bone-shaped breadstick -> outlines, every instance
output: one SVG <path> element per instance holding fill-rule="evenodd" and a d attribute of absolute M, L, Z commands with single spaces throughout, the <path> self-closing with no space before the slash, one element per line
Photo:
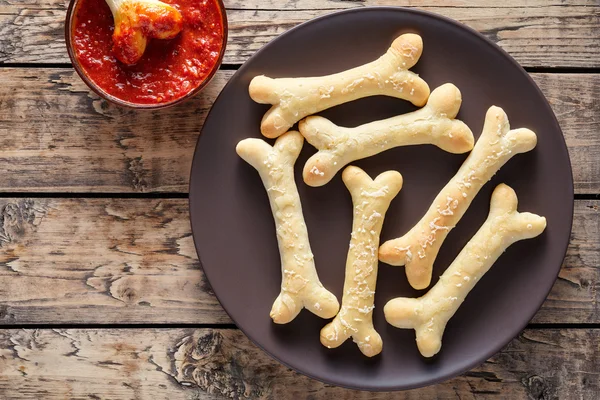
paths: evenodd
<path fill-rule="evenodd" d="M 484 184 L 514 155 L 529 151 L 535 147 L 537 140 L 535 133 L 525 128 L 510 130 L 507 114 L 499 107 L 492 106 L 487 112 L 482 133 L 471 152 L 456 174 L 441 191 L 437 196 L 427 212 L 411 230 L 402 237 L 385 242 L 380 248 L 379 253 L 380 260 L 391 265 L 405 265 L 408 282 L 416 289 L 423 289 L 430 285 L 433 264 L 440 248 L 448 233 L 460 220 L 476 195 Z"/>
<path fill-rule="evenodd" d="M 323 318 L 332 318 L 339 309 L 339 304 L 335 296 L 322 286 L 317 274 L 302 211 L 300 199 L 294 179 L 294 165 L 303 145 L 303 137 L 297 132 L 291 131 L 280 137 L 272 147 L 261 139 L 246 139 L 239 142 L 236 148 L 238 155 L 255 168 L 259 173 L 267 192 L 275 221 L 277 237 L 281 260 L 282 277 L 281 292 L 274 303 L 270 315 L 274 322 L 280 324 L 288 323 L 296 317 L 303 307 Z"/>
<path fill-rule="evenodd" d="M 520 240 L 536 237 L 543 232 L 546 226 L 546 218 L 526 212 L 522 213 L 517 212 L 517 197 L 513 189 L 501 183 L 494 191 L 492 195 L 489 216 L 480 229 L 466 245 L 434 286 L 421 298 L 395 298 L 385 305 L 384 312 L 387 322 L 396 327 L 415 330 L 417 346 L 423 356 L 431 357 L 441 350 L 441 341 L 446 324 L 458 309 L 468 294 L 479 280 L 510 245 Z"/>
<path fill-rule="evenodd" d="M 353 128 L 338 127 L 324 117 L 310 116 L 300 122 L 299 129 L 308 142 L 319 150 L 306 162 L 303 172 L 304 182 L 311 186 L 321 186 L 329 182 L 342 167 L 355 160 L 368 157 L 398 146 L 425 144 L 433 144 L 450 153 L 463 153 L 473 149 L 474 139 L 471 130 L 461 121 L 455 119 L 462 102 L 460 90 L 452 84 L 448 83 L 435 89 L 431 94 L 425 107 L 414 112 L 379 121 L 369 123 Z"/>
<path fill-rule="evenodd" d="M 415 65 L 421 56 L 423 45 L 421 37 L 415 34 L 404 34 L 394 40 L 391 46 L 383 56 L 372 62 L 343 72 L 321 77 L 299 78 L 282 78 L 274 79 L 263 76 L 257 76 L 251 82 L 249 88 L 250 97 L 258 103 L 274 105 L 263 117 L 260 130 L 265 137 L 274 138 L 284 133 L 298 121 L 307 116 L 337 105 L 365 97 L 376 95 L 384 95 L 407 100 L 418 106 L 423 106 L 429 95 L 429 88 L 426 82 L 408 69 Z"/>
<path fill-rule="evenodd" d="M 349 166 L 342 172 L 342 178 L 351 195 L 354 208 L 353 227 L 347 260 L 342 305 L 340 311 L 333 321 L 320 330 L 321 343 L 328 348 L 339 347 L 348 337 L 353 337 L 362 353 L 369 357 L 379 354 L 382 349 L 382 339 L 374 328 L 372 320 L 378 265 L 377 251 L 379 243 L 379 237 L 385 215 L 391 201 L 398 193 L 402 186 L 402 176 L 397 171 L 386 171 L 373 180 L 359 167 Z"/>

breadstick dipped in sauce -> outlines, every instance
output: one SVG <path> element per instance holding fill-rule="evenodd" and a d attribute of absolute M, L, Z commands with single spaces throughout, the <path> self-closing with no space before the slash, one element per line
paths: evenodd
<path fill-rule="evenodd" d="M 215 73 L 223 56 L 227 33 L 225 12 L 221 0 L 77 0 L 72 7 L 71 27 L 68 31 L 68 41 L 71 57 L 76 70 L 92 88 L 101 95 L 122 105 L 152 107 L 173 104 L 205 84 Z"/>
<path fill-rule="evenodd" d="M 175 7 L 157 0 L 106 0 L 114 19 L 114 30 L 112 38 L 114 43 L 113 49 L 117 58 L 122 62 L 129 65 L 137 63 L 143 56 L 149 38 L 164 39 L 171 39 L 178 35 L 182 29 L 183 21 L 182 15 Z"/>

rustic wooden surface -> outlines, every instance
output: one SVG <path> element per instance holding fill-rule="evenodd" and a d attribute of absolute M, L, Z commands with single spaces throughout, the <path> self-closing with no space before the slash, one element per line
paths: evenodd
<path fill-rule="evenodd" d="M 71 69 L 63 41 L 63 24 L 68 0 L 0 0 L 0 193 L 0 329 L 0 399 L 331 399 L 488 399 L 600 399 L 600 50 L 600 3 L 596 0 L 445 0 L 367 1 L 323 0 L 225 0 L 231 29 L 224 68 L 202 94 L 178 107 L 143 114 L 110 105 L 91 93 Z M 237 67 L 265 43 L 303 21 L 341 9 L 388 4 L 402 5 L 441 13 L 475 28 L 504 48 L 528 70 L 551 103 L 564 132 L 572 162 L 576 193 L 575 212 L 571 243 L 559 277 L 546 302 L 525 331 L 485 364 L 455 379 L 431 387 L 400 393 L 364 393 L 325 385 L 293 372 L 267 357 L 238 331 L 219 305 L 205 279 L 193 246 L 188 218 L 187 191 L 189 169 L 198 132 L 215 97 Z"/>
<path fill-rule="evenodd" d="M 150 399 L 154 400 L 239 398 L 283 400 L 312 399 L 390 399 L 390 394 L 352 391 L 323 384 L 295 373 L 274 361 L 253 345 L 239 331 L 231 329 L 73 329 L 7 330 L 0 332 L 0 375 L 0 391 L 10 398 L 55 400 L 64 399 Z M 393 398 L 416 399 L 478 399 L 482 398 L 505 399 L 573 399 L 573 393 L 579 394 L 581 399 L 594 399 L 600 391 L 600 380 L 597 368 L 600 331 L 573 329 L 536 329 L 524 331 L 503 350 L 485 363 L 462 376 L 437 385 L 406 392 Z"/>

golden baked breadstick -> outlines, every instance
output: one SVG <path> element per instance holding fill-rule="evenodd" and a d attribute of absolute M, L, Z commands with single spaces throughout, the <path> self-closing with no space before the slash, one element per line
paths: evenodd
<path fill-rule="evenodd" d="M 303 307 L 323 318 L 330 318 L 337 314 L 339 303 L 335 296 L 322 286 L 317 274 L 302 211 L 300 199 L 294 179 L 294 165 L 303 145 L 303 138 L 298 132 L 290 131 L 278 139 L 273 147 L 261 139 L 246 139 L 239 142 L 236 148 L 238 155 L 255 168 L 259 173 L 267 192 L 275 221 L 277 237 L 281 260 L 282 277 L 281 292 L 275 301 L 270 314 L 274 322 L 280 324 L 288 323 L 295 318 Z"/>
<path fill-rule="evenodd" d="M 402 186 L 402 176 L 397 171 L 386 171 L 373 180 L 359 167 L 349 166 L 343 171 L 342 178 L 351 195 L 354 208 L 353 226 L 347 259 L 342 306 L 334 320 L 323 328 L 320 335 L 322 344 L 329 348 L 338 347 L 351 336 L 363 354 L 370 357 L 380 353 L 382 349 L 382 339 L 373 327 L 372 316 L 378 266 L 377 252 L 379 243 L 379 237 L 385 215 L 391 201 L 398 193 Z"/>
<path fill-rule="evenodd" d="M 258 103 L 274 105 L 262 118 L 261 133 L 268 138 L 275 138 L 287 131 L 298 121 L 307 116 L 340 104 L 361 98 L 376 95 L 385 95 L 407 100 L 418 106 L 423 106 L 429 95 L 429 88 L 426 82 L 408 69 L 415 65 L 421 56 L 423 45 L 421 37 L 415 34 L 405 34 L 397 37 L 385 54 L 375 61 L 343 72 L 321 77 L 299 78 L 280 78 L 274 79 L 263 76 L 257 76 L 251 82 L 249 88 L 250 97 Z"/>
<path fill-rule="evenodd" d="M 397 298 L 389 301 L 384 308 L 385 319 L 395 327 L 415 330 L 417 346 L 424 357 L 431 357 L 441 350 L 441 341 L 446 324 L 458 309 L 468 294 L 479 280 L 510 245 L 520 240 L 536 237 L 543 232 L 546 226 L 546 219 L 535 214 L 517 212 L 517 197 L 513 189 L 501 183 L 494 191 L 492 195 L 489 216 L 480 229 L 466 245 L 432 288 L 421 298 Z"/>
<path fill-rule="evenodd" d="M 454 177 L 446 185 L 437 196 L 427 212 L 415 226 L 402 237 L 385 242 L 380 248 L 379 257 L 381 261 L 396 266 L 405 265 L 408 282 L 416 289 L 423 289 L 429 286 L 434 262 L 440 248 L 448 233 L 458 223 L 481 188 L 514 155 L 532 150 L 538 142 L 535 133 L 525 128 L 510 130 L 508 117 L 500 107 L 492 106 L 487 112 L 482 133 L 470 154 Z"/>
<path fill-rule="evenodd" d="M 394 147 L 421 144 L 433 144 L 451 153 L 463 153 L 473 149 L 474 139 L 471 130 L 462 121 L 454 119 L 459 111 L 462 102 L 460 90 L 452 84 L 448 83 L 435 89 L 431 94 L 424 108 L 411 113 L 369 123 L 353 128 L 338 127 L 324 117 L 310 116 L 300 122 L 299 129 L 308 142 L 319 150 L 306 162 L 303 172 L 304 182 L 311 186 L 321 186 L 329 182 L 340 169 L 350 162 L 377 154 Z"/>

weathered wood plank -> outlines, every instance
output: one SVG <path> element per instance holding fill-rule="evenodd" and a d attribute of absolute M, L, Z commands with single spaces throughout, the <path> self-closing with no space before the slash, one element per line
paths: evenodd
<path fill-rule="evenodd" d="M 0 166 L 5 172 L 0 179 L 0 189 L 6 191 L 131 192 L 159 191 L 164 192 L 187 192 L 190 167 L 196 142 L 205 117 L 217 95 L 231 75 L 232 71 L 220 72 L 199 96 L 178 106 L 157 112 L 138 112 L 114 106 L 100 99 L 87 88 L 73 70 L 4 69 L 0 75 L 0 147 Z"/>
<path fill-rule="evenodd" d="M 600 323 L 600 201 L 581 200 L 575 202 L 574 217 L 570 244 L 558 278 L 545 302 L 532 321 L 536 323 Z"/>
<path fill-rule="evenodd" d="M 225 323 L 231 322 L 218 303 L 204 277 L 195 252 L 190 230 L 187 200 L 168 200 L 54 199 L 2 199 L 0 205 L 0 319 L 2 324 L 38 323 L 121 323 L 126 322 L 149 323 L 156 322 Z"/>
<path fill-rule="evenodd" d="M 449 2 L 441 2 L 430 0 L 392 1 L 370 0 L 361 2 L 328 0 L 323 2 L 317 0 L 280 2 L 255 0 L 250 2 L 231 0 L 227 2 L 230 37 L 224 63 L 242 63 L 257 50 L 283 32 L 300 23 L 336 10 L 373 5 L 401 5 L 418 8 L 448 16 L 469 25 L 497 43 L 514 56 L 522 65 L 532 67 L 600 67 L 600 6 L 596 0 L 543 1 L 539 0 L 527 4 L 514 0 L 494 4 L 481 0 L 474 2 L 456 0 Z M 63 29 L 67 0 L 16 1 L 0 0 L 0 62 L 13 63 L 60 63 L 69 62 L 64 46 Z"/>
<path fill-rule="evenodd" d="M 189 174 L 194 146 L 206 115 L 216 96 L 234 71 L 220 71 L 206 89 L 199 96 L 178 106 L 154 112 L 138 112 L 111 105 L 91 93 L 75 73 L 69 69 L 20 69 L 6 68 L 0 75 L 0 151 L 0 168 L 6 172 L 0 175 L 0 191 L 72 192 L 187 192 Z M 600 149 L 600 74 L 531 74 L 553 106 L 563 129 L 572 161 L 576 193 L 600 193 L 600 164 L 597 159 Z"/>
<path fill-rule="evenodd" d="M 374 393 L 354 391 L 323 384 L 296 373 L 277 363 L 256 347 L 238 330 L 201 329 L 77 330 L 56 329 L 52 330 L 6 330 L 0 332 L 0 393 L 7 399 L 170 399 L 298 399 L 302 398 L 321 399 L 420 399 L 425 398 L 458 399 L 593 399 L 600 391 L 600 382 L 597 367 L 600 356 L 600 330 L 526 330 L 504 349 L 481 366 L 461 376 L 434 386 L 399 393 Z"/>
<path fill-rule="evenodd" d="M 560 124 L 568 147 L 575 182 L 576 193 L 600 193 L 600 164 L 599 160 L 600 148 L 600 74 L 530 74 L 533 78 L 548 100 Z M 584 150 L 586 146 L 591 146 L 588 151 Z"/>
<path fill-rule="evenodd" d="M 203 274 L 194 249 L 188 218 L 187 200 L 129 199 L 0 199 L 0 325 L 43 323 L 55 324 L 68 323 L 226 323 L 230 321 L 212 294 Z M 548 299 L 533 321 L 540 323 L 600 323 L 600 201 L 576 201 L 572 240 L 561 274 Z"/>

